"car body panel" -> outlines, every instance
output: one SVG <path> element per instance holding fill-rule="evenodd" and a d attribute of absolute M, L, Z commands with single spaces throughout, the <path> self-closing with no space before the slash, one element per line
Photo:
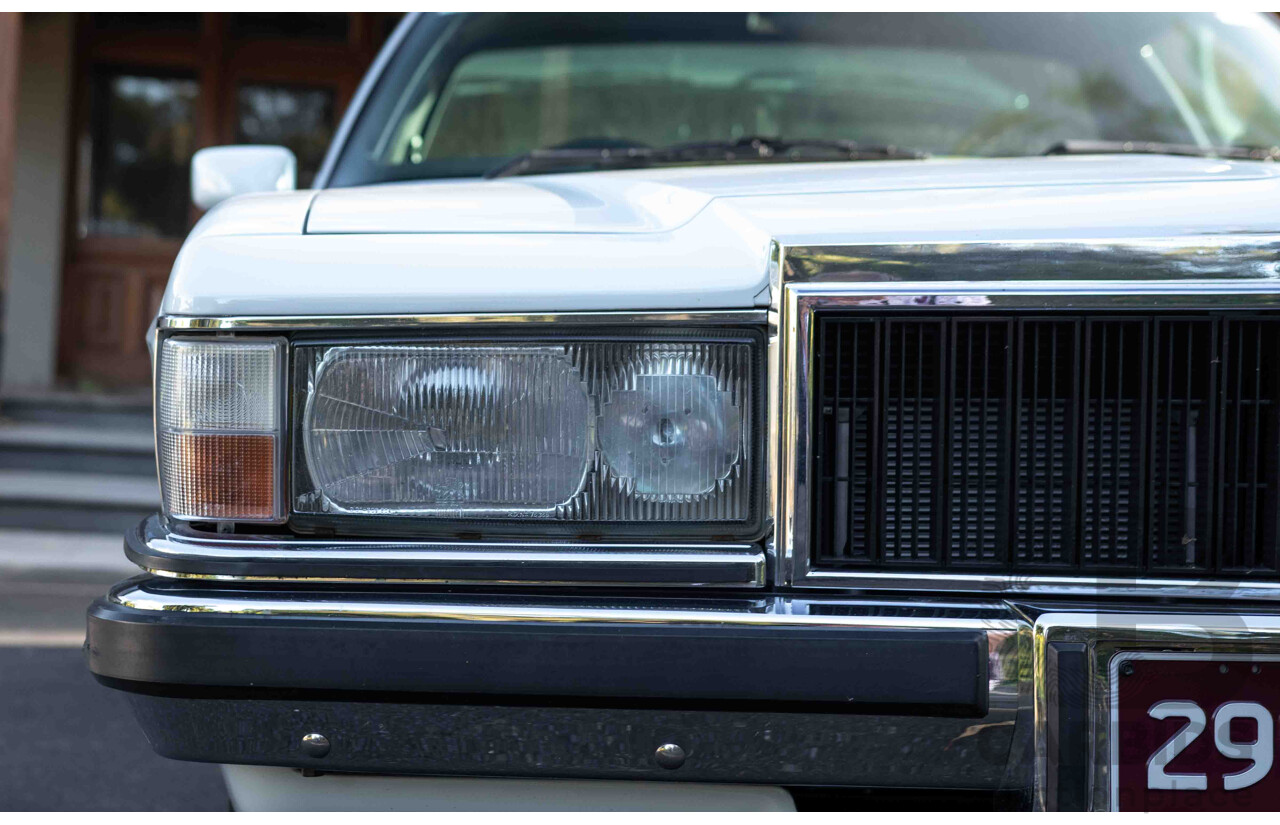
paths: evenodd
<path fill-rule="evenodd" d="M 203 237 L 190 240 L 178 259 L 162 307 L 162 314 L 199 315 L 420 314 L 424 313 L 539 312 L 578 310 L 683 310 L 751 307 L 767 284 L 770 238 L 751 223 L 717 208 L 675 231 L 637 234 L 492 233 L 481 238 L 474 234 L 302 235 Z"/>
<path fill-rule="evenodd" d="M 173 315 L 293 315 L 703 309 L 740 309 L 766 304 L 771 245 L 928 243 L 1162 238 L 1269 233 L 1277 229 L 1280 178 L 1273 164 L 1155 156 L 1099 156 L 1016 159 L 748 165 L 558 174 L 506 180 L 402 184 L 238 198 L 212 211 L 192 233 L 178 259 L 161 311 Z"/>
<path fill-rule="evenodd" d="M 511 178 L 491 181 L 404 183 L 323 191 L 317 195 L 307 221 L 307 234 L 478 233 L 637 233 L 669 231 L 683 224 L 703 209 L 714 195 L 688 187 L 668 185 L 628 176 L 582 174 Z"/>

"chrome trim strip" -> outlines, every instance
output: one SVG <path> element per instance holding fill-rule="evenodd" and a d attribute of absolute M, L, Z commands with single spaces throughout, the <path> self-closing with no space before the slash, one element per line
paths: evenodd
<path fill-rule="evenodd" d="M 327 545 L 316 551 L 303 549 L 306 559 L 287 559 L 282 552 L 261 553 L 246 547 L 242 552 L 207 550 L 199 554 L 168 554 L 166 560 L 191 560 L 214 563 L 231 561 L 257 565 L 282 564 L 280 574 L 192 572 L 167 569 L 143 561 L 142 569 L 158 577 L 218 581 L 251 581 L 460 585 L 465 584 L 606 587 L 762 588 L 764 582 L 765 556 L 761 550 L 744 546 L 739 550 L 658 548 L 647 550 L 630 549 L 589 551 L 570 547 L 551 548 L 547 550 L 430 548 L 357 551 L 336 550 Z M 365 554 L 360 564 L 386 564 L 389 568 L 384 575 L 364 576 L 335 572 L 334 564 L 353 564 L 352 551 Z M 409 573 L 404 568 L 412 566 L 421 572 Z"/>
<path fill-rule="evenodd" d="M 1280 582 L 1065 576 L 874 572 L 813 568 L 809 555 L 810 412 L 814 391 L 813 358 L 815 310 L 904 308 L 919 311 L 978 307 L 1027 310 L 1204 308 L 1246 310 L 1280 306 L 1280 236 L 1143 241 L 1061 244 L 1030 242 L 984 244 L 808 247 L 782 250 L 784 280 L 780 298 L 781 325 L 780 410 L 777 425 L 780 438 L 774 539 L 781 582 L 799 587 L 918 591 L 922 589 L 985 594 L 1106 595 L 1280 599 Z M 1042 266 L 1054 279 L 1026 280 L 1027 266 Z M 1097 280 L 1103 273 L 1123 270 L 1128 279 Z M 1157 280 L 1179 274 L 1185 280 Z M 1085 280 L 1062 280 L 1073 273 Z M 974 275 L 988 280 L 963 280 Z"/>
<path fill-rule="evenodd" d="M 1079 281 L 1010 281 L 997 282 L 789 284 L 784 287 L 784 303 L 790 295 L 808 312 L 818 309 L 904 308 L 914 310 L 941 309 L 1014 309 L 1027 311 L 1097 309 L 1148 310 L 1188 308 L 1231 309 L 1258 309 L 1280 305 L 1280 281 L 1187 281 L 1153 282 L 1137 280 L 1120 280 L 1089 283 L 1089 291 L 1081 292 Z"/>
<path fill-rule="evenodd" d="M 904 608 L 900 615 L 883 615 L 884 611 L 872 609 L 861 615 L 852 612 L 848 615 L 795 611 L 793 599 L 769 598 L 754 600 L 742 609 L 671 606 L 671 599 L 653 607 L 625 605 L 601 606 L 582 604 L 546 605 L 420 597 L 399 600 L 351 594 L 333 596 L 320 592 L 290 592 L 286 597 L 276 593 L 228 592 L 206 589 L 171 591 L 147 589 L 145 582 L 130 582 L 110 594 L 111 601 L 138 610 L 286 616 L 332 616 L 452 619 L 460 621 L 558 623 L 584 622 L 617 624 L 730 625 L 806 627 L 856 627 L 898 629 L 961 629 L 1014 632 L 1027 627 L 1001 604 L 991 603 L 968 606 L 973 616 L 931 615 L 945 612 L 927 607 Z M 946 614 L 962 612 L 954 606 Z M 851 610 L 868 605 L 851 605 Z"/>
<path fill-rule="evenodd" d="M 761 475 L 764 490 L 765 546 L 771 572 L 771 583 L 784 587 L 786 580 L 776 542 L 776 514 L 778 510 L 782 468 L 780 447 L 782 443 L 779 388 L 782 346 L 782 337 L 779 322 L 780 313 L 772 307 L 768 312 L 765 389 L 765 425 L 766 441 L 762 456 L 765 463 Z"/>
<path fill-rule="evenodd" d="M 1181 280 L 1220 281 L 1259 280 L 1275 284 L 1280 277 L 1280 234 L 1243 234 L 1142 238 L 1092 238 L 973 241 L 957 239 L 895 244 L 832 244 L 789 247 L 782 277 L 786 282 L 894 282 L 931 284 L 924 293 L 945 292 L 940 282 L 964 283 L 1017 281 L 1074 283 L 1077 294 L 1093 293 L 1103 282 L 1128 281 L 1164 282 Z"/>
<path fill-rule="evenodd" d="M 759 588 L 765 584 L 766 560 L 764 549 L 750 543 L 696 544 L 583 544 L 567 543 L 301 539 L 265 536 L 229 538 L 187 535 L 168 531 L 159 517 L 153 515 L 126 536 L 126 549 L 133 562 L 161 577 L 231 581 L 361 582 L 450 584 L 611 586 L 616 587 L 672 587 Z"/>
<path fill-rule="evenodd" d="M 840 587 L 853 589 L 917 591 L 926 590 L 953 593 L 979 593 L 987 595 L 1047 595 L 1077 597 L 1092 597 L 1120 593 L 1126 596 L 1141 597 L 1173 596 L 1209 599 L 1280 599 L 1280 581 L 1200 580 L 1186 578 L 1057 576 L 1036 574 L 1016 575 L 989 575 L 965 573 L 946 573 L 861 572 L 848 570 L 809 568 L 809 572 L 795 584 L 799 587 Z"/>
<path fill-rule="evenodd" d="M 272 316 L 195 316 L 163 315 L 156 323 L 161 330 L 272 331 L 386 329 L 456 324 L 480 325 L 535 324 L 618 325 L 667 324 L 760 325 L 767 322 L 767 310 L 697 310 L 684 312 L 577 312 L 380 315 Z"/>
<path fill-rule="evenodd" d="M 1045 613 L 1034 624 L 1034 651 L 1035 777 L 1034 805 L 1041 810 L 1052 809 L 1055 801 L 1048 798 L 1047 772 L 1055 768 L 1048 740 L 1048 723 L 1054 687 L 1048 683 L 1048 650 L 1051 642 L 1083 642 L 1089 646 L 1090 726 L 1089 741 L 1093 743 L 1089 772 L 1091 779 L 1090 797 L 1092 810 L 1108 810 L 1112 805 L 1112 788 L 1110 776 L 1110 730 L 1100 729 L 1111 720 L 1112 666 L 1118 654 L 1160 650 L 1181 653 L 1210 653 L 1227 657 L 1238 656 L 1265 657 L 1280 655 L 1280 616 L 1262 613 L 1221 614 L 1150 614 Z"/>

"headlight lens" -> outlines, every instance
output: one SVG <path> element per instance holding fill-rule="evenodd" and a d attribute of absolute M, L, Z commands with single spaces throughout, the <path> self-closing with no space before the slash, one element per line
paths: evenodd
<path fill-rule="evenodd" d="M 298 513 L 336 516 L 369 514 L 463 520 L 510 519 L 578 522 L 744 522 L 753 517 L 751 464 L 757 359 L 754 337 L 729 335 L 726 340 L 654 341 L 621 340 L 300 346 L 294 352 L 301 387 L 299 437 L 295 439 L 294 508 Z"/>
<path fill-rule="evenodd" d="M 631 485 L 638 496 L 657 501 L 676 501 L 712 493 L 719 482 L 727 478 L 741 456 L 742 411 L 730 391 L 718 387 L 715 378 L 685 353 L 652 353 L 633 369 L 625 371 L 609 390 L 599 418 L 599 438 L 604 462 L 623 483 Z"/>
<path fill-rule="evenodd" d="M 303 441 L 310 476 L 332 510 L 394 509 L 437 510 L 502 508 L 544 510 L 569 500 L 577 491 L 587 470 L 590 442 L 589 399 L 579 374 L 565 352 L 551 348 L 334 347 L 321 358 L 306 411 Z"/>

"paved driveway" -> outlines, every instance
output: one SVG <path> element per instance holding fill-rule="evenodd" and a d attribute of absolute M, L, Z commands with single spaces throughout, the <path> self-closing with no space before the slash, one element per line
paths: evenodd
<path fill-rule="evenodd" d="M 0 566 L 0 811 L 24 810 L 147 811 L 225 811 L 228 803 L 219 770 L 215 766 L 166 760 L 155 755 L 133 718 L 125 696 L 98 685 L 85 668 L 82 651 L 85 607 L 125 570 L 41 569 L 36 565 Z"/>

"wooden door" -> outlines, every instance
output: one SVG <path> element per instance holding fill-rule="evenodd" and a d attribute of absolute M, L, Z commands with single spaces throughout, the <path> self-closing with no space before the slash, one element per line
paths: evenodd
<path fill-rule="evenodd" d="M 156 310 L 181 240 L 199 215 L 189 200 L 189 164 L 193 151 L 206 146 L 234 143 L 279 143 L 298 153 L 300 186 L 310 185 L 337 122 L 394 18 L 387 14 L 204 13 L 92 14 L 78 18 L 76 111 L 61 309 L 59 368 L 63 381 L 84 388 L 143 386 L 150 380 L 145 331 Z"/>

